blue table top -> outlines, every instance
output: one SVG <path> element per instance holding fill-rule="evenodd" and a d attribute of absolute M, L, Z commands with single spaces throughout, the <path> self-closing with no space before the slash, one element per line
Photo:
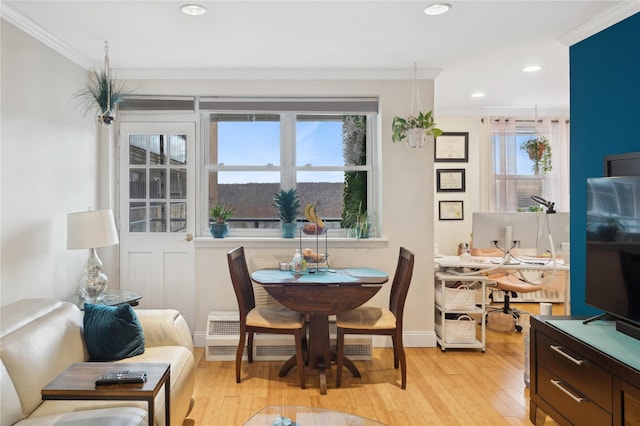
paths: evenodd
<path fill-rule="evenodd" d="M 355 268 L 335 269 L 322 269 L 317 272 L 294 273 L 293 271 L 285 271 L 270 269 L 264 269 L 255 271 L 252 275 L 252 279 L 261 284 L 294 284 L 298 283 L 326 285 L 329 284 L 382 284 L 388 280 L 388 276 L 386 272 L 372 268 Z"/>

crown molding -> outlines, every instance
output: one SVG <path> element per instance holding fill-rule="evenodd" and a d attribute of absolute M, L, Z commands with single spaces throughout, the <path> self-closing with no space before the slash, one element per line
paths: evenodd
<path fill-rule="evenodd" d="M 60 54 L 86 70 L 92 69 L 94 64 L 91 60 L 73 48 L 34 23 L 19 12 L 3 1 L 0 5 L 0 13 L 1 17 L 44 44 L 56 52 Z"/>
<path fill-rule="evenodd" d="M 119 78 L 133 80 L 165 79 L 170 80 L 180 79 L 201 80 L 409 80 L 414 78 L 413 69 L 377 69 L 315 68 L 227 68 L 205 69 L 127 69 L 121 68 L 115 70 Z M 434 79 L 441 73 L 442 69 L 418 69 L 416 77 L 420 79 Z"/>
<path fill-rule="evenodd" d="M 558 37 L 558 41 L 566 46 L 570 46 L 579 42 L 639 12 L 640 12 L 640 0 L 625 0 L 624 2 L 617 5 L 597 16 L 580 26 Z"/>

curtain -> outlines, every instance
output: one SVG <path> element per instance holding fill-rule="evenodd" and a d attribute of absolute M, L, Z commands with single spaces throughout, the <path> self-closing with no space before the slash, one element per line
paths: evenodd
<path fill-rule="evenodd" d="M 563 119 L 552 120 L 543 118 L 541 127 L 549 139 L 552 146 L 552 171 L 545 176 L 544 189 L 542 197 L 548 200 L 555 202 L 557 211 L 563 211 L 568 212 L 570 208 L 570 190 L 569 186 L 570 178 L 569 127 L 569 120 Z"/>

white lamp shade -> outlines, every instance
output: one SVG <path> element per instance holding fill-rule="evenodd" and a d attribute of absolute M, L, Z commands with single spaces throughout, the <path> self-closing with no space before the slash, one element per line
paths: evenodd
<path fill-rule="evenodd" d="M 87 211 L 68 214 L 67 227 L 67 249 L 86 249 L 103 247 L 117 244 L 119 242 L 112 210 L 106 208 L 105 210 Z"/>

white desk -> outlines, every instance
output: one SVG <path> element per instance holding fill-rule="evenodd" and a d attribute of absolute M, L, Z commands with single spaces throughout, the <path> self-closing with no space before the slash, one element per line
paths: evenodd
<path fill-rule="evenodd" d="M 542 265 L 526 263 L 498 265 L 491 262 L 491 257 L 472 257 L 470 261 L 462 262 L 459 256 L 443 256 L 434 258 L 436 269 L 445 270 L 443 271 L 462 268 L 476 269 L 481 273 L 491 269 L 498 271 L 538 270 L 539 271 L 550 271 L 554 269 L 554 264 L 550 261 Z M 564 311 L 565 315 L 570 315 L 570 265 L 564 265 L 563 259 L 557 259 L 555 267 L 555 271 L 567 271 L 567 276 L 564 294 Z"/>

